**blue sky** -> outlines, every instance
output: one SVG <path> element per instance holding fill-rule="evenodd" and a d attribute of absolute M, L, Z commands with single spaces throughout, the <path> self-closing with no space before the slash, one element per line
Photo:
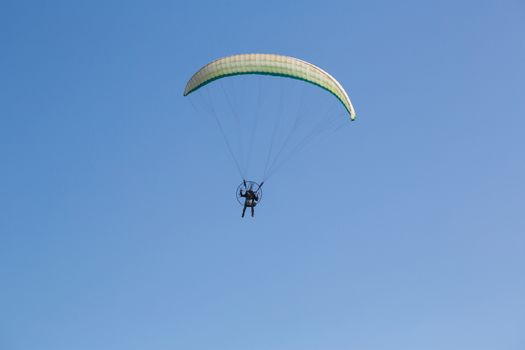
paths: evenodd
<path fill-rule="evenodd" d="M 6 1 L 0 4 L 0 295 L 0 349 L 128 349 L 271 349 L 275 350 L 354 349 L 523 349 L 525 345 L 525 165 L 523 153 L 525 146 L 525 7 L 522 1 L 304 1 L 300 6 L 282 2 L 200 1 L 51 1 Z M 358 121 L 306 149 L 270 180 L 255 218 L 242 219 L 233 193 L 240 180 L 214 121 L 198 115 L 182 92 L 186 81 L 197 68 L 220 56 L 248 52 L 272 52 L 304 58 L 331 72 L 347 88 L 359 115 Z"/>

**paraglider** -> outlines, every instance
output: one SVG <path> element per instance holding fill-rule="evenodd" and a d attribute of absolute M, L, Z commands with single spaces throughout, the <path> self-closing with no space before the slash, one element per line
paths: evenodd
<path fill-rule="evenodd" d="M 345 113 L 349 120 L 354 120 L 356 116 L 354 108 L 344 88 L 335 78 L 320 68 L 306 61 L 293 57 L 271 54 L 239 54 L 218 59 L 207 64 L 196 72 L 187 83 L 184 92 L 184 97 L 192 94 L 213 82 L 229 77 L 249 75 L 271 76 L 299 81 L 321 88 L 331 93 L 344 108 Z M 216 111 L 215 102 L 225 100 L 224 104 L 231 108 L 230 114 L 235 118 L 232 124 L 241 129 L 242 123 L 248 116 L 238 114 L 235 110 L 235 103 L 232 102 L 231 95 L 219 84 L 223 91 L 223 97 L 214 100 L 208 91 L 209 110 L 214 117 L 225 141 L 227 147 L 243 180 L 237 191 L 237 199 L 243 207 L 242 217 L 244 217 L 246 209 L 250 207 L 251 215 L 254 216 L 254 208 L 261 200 L 261 186 L 268 178 L 286 159 L 284 149 L 288 146 L 292 149 L 287 153 L 290 155 L 308 141 L 325 127 L 325 123 L 323 119 L 313 130 L 312 135 L 306 134 L 293 149 L 290 145 L 291 134 L 297 131 L 300 125 L 299 115 L 294 122 L 288 122 L 290 130 L 283 138 L 281 148 L 277 148 L 275 139 L 279 125 L 286 123 L 277 118 L 275 126 L 271 128 L 270 136 L 260 138 L 269 143 L 269 149 L 264 168 L 261 184 L 246 180 L 246 169 L 250 161 L 251 146 L 253 142 L 255 132 L 258 127 L 259 119 L 254 118 L 252 133 L 248 133 L 243 129 L 236 132 L 239 136 L 241 145 L 243 134 L 248 134 L 249 147 L 240 146 L 240 155 L 235 155 L 235 144 L 225 130 L 224 116 Z M 241 89 L 241 93 L 251 89 Z M 281 94 L 280 99 L 281 105 L 283 98 Z M 259 101 L 261 94 L 259 90 Z"/>
<path fill-rule="evenodd" d="M 239 191 L 239 197 L 244 198 L 244 205 L 242 213 L 242 217 L 244 217 L 246 209 L 249 207 L 251 210 L 251 216 L 254 217 L 254 209 L 255 207 L 258 203 L 260 199 L 258 192 L 260 192 L 260 189 L 261 185 L 259 185 L 257 189 L 254 189 L 254 184 L 252 183 L 251 182 L 248 188 L 243 191 L 242 187 Z M 243 181 L 243 182 L 245 189 L 247 185 L 246 181 Z"/>

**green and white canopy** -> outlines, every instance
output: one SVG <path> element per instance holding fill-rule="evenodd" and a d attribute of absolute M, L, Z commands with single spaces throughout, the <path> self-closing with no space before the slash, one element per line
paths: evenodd
<path fill-rule="evenodd" d="M 239 54 L 218 59 L 204 66 L 191 77 L 186 86 L 184 92 L 184 96 L 215 80 L 230 76 L 246 74 L 253 74 L 281 76 L 304 81 L 318 86 L 332 93 L 343 105 L 352 120 L 356 118 L 356 113 L 346 92 L 339 82 L 329 74 L 320 68 L 308 62 L 293 57 L 271 54 Z"/>

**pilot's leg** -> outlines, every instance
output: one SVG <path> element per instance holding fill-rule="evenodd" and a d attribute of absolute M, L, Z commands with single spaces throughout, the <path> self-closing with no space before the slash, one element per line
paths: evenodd
<path fill-rule="evenodd" d="M 247 209 L 246 204 L 243 208 L 242 215 L 243 218 L 245 215 L 246 207 Z"/>
<path fill-rule="evenodd" d="M 254 217 L 254 208 L 252 205 L 251 210 L 251 216 Z"/>

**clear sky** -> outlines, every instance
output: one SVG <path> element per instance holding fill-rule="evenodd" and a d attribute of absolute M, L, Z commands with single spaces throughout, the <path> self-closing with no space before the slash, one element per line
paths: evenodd
<path fill-rule="evenodd" d="M 525 6 L 522 0 L 478 1 L 309 1 L 44 1 L 2 0 L 0 10 L 0 350 L 212 349 L 217 350 L 364 350 L 525 349 Z M 346 86 L 358 112 L 357 121 L 304 151 L 269 181 L 255 218 L 242 218 L 233 192 L 240 180 L 214 121 L 198 116 L 182 92 L 188 77 L 203 64 L 221 56 L 249 52 L 270 52 L 305 58 L 330 72 Z"/>

